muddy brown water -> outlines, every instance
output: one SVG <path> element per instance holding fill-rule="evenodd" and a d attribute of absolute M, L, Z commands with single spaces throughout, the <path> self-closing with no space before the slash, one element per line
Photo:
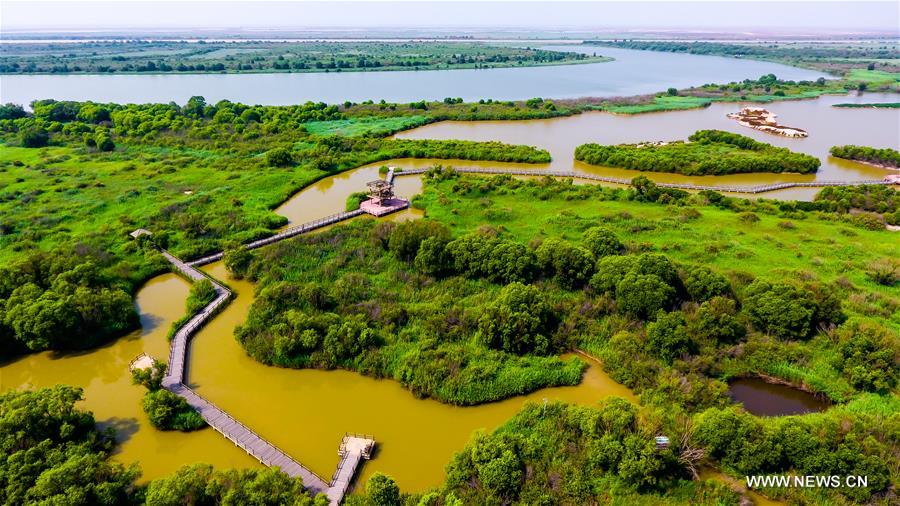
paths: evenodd
<path fill-rule="evenodd" d="M 633 115 L 619 115 L 602 112 L 589 112 L 574 116 L 542 120 L 517 121 L 441 122 L 398 133 L 395 137 L 409 139 L 449 139 L 502 142 L 535 146 L 549 151 L 552 157 L 550 164 L 512 164 L 453 162 L 456 166 L 475 167 L 489 166 L 569 171 L 628 179 L 643 174 L 656 181 L 700 184 L 752 186 L 782 182 L 809 182 L 817 180 L 862 180 L 879 179 L 898 172 L 832 157 L 827 153 L 832 145 L 855 144 L 883 148 L 900 149 L 900 109 L 836 108 L 831 106 L 836 103 L 888 102 L 897 100 L 898 94 L 865 93 L 861 95 L 825 96 L 812 100 L 785 101 L 762 105 L 778 116 L 778 122 L 806 130 L 810 137 L 797 139 L 767 133 L 743 126 L 726 117 L 727 113 L 738 111 L 748 103 L 713 103 L 708 108 Z M 685 176 L 676 174 L 648 173 L 617 168 L 593 166 L 573 160 L 576 146 L 586 143 L 612 144 L 657 141 L 685 140 L 694 132 L 702 129 L 719 129 L 744 135 L 763 142 L 816 156 L 823 161 L 818 173 L 808 175 L 756 173 L 721 176 Z M 766 198 L 799 199 L 809 200 L 819 190 L 815 188 L 800 188 L 760 194 Z"/>
<path fill-rule="evenodd" d="M 754 415 L 763 416 L 776 416 L 795 415 L 823 411 L 830 406 L 828 402 L 814 395 L 786 385 L 770 383 L 758 378 L 742 378 L 729 383 L 729 396 L 736 402 L 742 403 L 745 409 Z"/>
<path fill-rule="evenodd" d="M 377 457 L 362 466 L 357 483 L 363 483 L 375 470 L 393 475 L 404 490 L 419 491 L 441 484 L 445 466 L 477 430 L 491 430 L 515 414 L 526 401 L 560 400 L 572 403 L 593 404 L 611 395 L 635 400 L 629 389 L 611 380 L 597 363 L 591 361 L 579 386 L 542 389 L 531 394 L 475 407 L 455 407 L 432 400 L 419 400 L 393 380 L 377 380 L 348 371 L 294 370 L 266 366 L 248 357 L 233 336 L 234 327 L 245 320 L 254 296 L 253 284 L 230 278 L 220 261 L 203 269 L 230 285 L 237 297 L 193 338 L 189 352 L 189 382 L 191 387 L 325 478 L 331 476 L 338 461 L 337 447 L 345 431 L 373 434 L 378 442 Z M 121 444 L 114 458 L 124 463 L 140 463 L 144 481 L 168 475 L 184 465 L 205 461 L 219 467 L 252 467 L 261 465 L 210 428 L 189 434 L 153 430 L 139 405 L 144 388 L 131 385 L 128 362 L 143 351 L 164 361 L 167 356 L 166 330 L 183 312 L 189 284 L 171 273 L 150 280 L 136 295 L 143 329 L 95 350 L 78 354 L 39 353 L 24 357 L 0 367 L 0 390 L 51 386 L 60 382 L 85 388 L 83 407 L 91 410 L 102 424 L 118 427 Z M 291 220 L 304 220 L 332 212 L 323 208 L 328 205 L 339 211 L 347 194 L 329 196 L 328 183 L 320 182 L 301 193 L 303 201 L 318 202 L 324 207 L 291 206 Z M 350 181 L 365 181 L 378 171 L 376 166 L 341 175 L 332 182 L 332 191 L 357 190 L 360 186 L 343 186 Z M 410 219 L 419 216 L 415 209 L 392 215 L 390 219 Z M 409 179 L 411 191 L 418 180 Z"/>

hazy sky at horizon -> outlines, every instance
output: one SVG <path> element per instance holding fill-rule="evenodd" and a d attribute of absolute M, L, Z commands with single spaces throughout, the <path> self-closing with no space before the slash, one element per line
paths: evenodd
<path fill-rule="evenodd" d="M 900 35 L 900 1 L 838 2 L 801 1 L 797 2 L 748 2 L 728 1 L 706 2 L 477 2 L 358 2 L 348 1 L 326 2 L 300 1 L 289 2 L 207 1 L 176 2 L 164 1 L 151 2 L 141 1 L 97 2 L 74 1 L 56 2 L 2 0 L 0 4 L 0 30 L 39 30 L 191 28 L 244 28 L 248 29 L 345 27 L 350 28 L 543 27 L 678 29 L 714 29 L 773 30 L 793 28 L 857 31 L 888 31 Z"/>

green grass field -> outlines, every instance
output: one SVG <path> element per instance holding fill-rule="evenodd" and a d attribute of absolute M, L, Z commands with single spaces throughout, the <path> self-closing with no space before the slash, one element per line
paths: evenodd
<path fill-rule="evenodd" d="M 554 236 L 577 242 L 583 230 L 601 224 L 614 230 L 632 251 L 655 251 L 664 253 L 676 261 L 708 265 L 737 279 L 756 277 L 773 280 L 790 279 L 815 279 L 827 282 L 837 281 L 853 286 L 858 295 L 851 297 L 847 306 L 861 315 L 870 315 L 881 322 L 900 330 L 900 312 L 892 311 L 900 298 L 900 289 L 877 284 L 866 275 L 867 266 L 876 259 L 894 257 L 900 245 L 898 233 L 866 230 L 841 221 L 818 218 L 811 214 L 789 217 L 779 216 L 776 204 L 766 204 L 774 213 L 757 213 L 759 221 L 751 224 L 744 221 L 739 213 L 714 207 L 672 207 L 649 203 L 613 200 L 578 200 L 579 186 L 551 198 L 535 198 L 527 191 L 492 192 L 482 198 L 456 196 L 450 189 L 453 183 L 442 183 L 436 186 L 428 185 L 416 202 L 426 210 L 426 216 L 442 222 L 459 232 L 489 225 L 522 243 Z"/>
<path fill-rule="evenodd" d="M 316 135 L 340 135 L 344 136 L 375 135 L 389 135 L 399 131 L 422 126 L 430 121 L 427 116 L 415 115 L 411 116 L 383 117 L 366 117 L 338 120 L 308 122 L 303 125 L 309 133 Z"/>

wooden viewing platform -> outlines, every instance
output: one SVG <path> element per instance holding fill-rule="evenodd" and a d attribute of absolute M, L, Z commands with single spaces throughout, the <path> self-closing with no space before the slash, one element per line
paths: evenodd
<path fill-rule="evenodd" d="M 345 434 L 339 447 L 338 453 L 341 459 L 332 478 L 330 487 L 327 493 L 329 500 L 333 503 L 339 502 L 349 487 L 361 459 L 370 459 L 375 445 L 374 437 L 370 435 Z"/>
<path fill-rule="evenodd" d="M 175 332 L 171 342 L 167 371 L 162 381 L 162 386 L 185 400 L 211 427 L 264 465 L 278 468 L 287 475 L 301 479 L 305 488 L 313 494 L 325 494 L 332 505 L 339 505 L 351 483 L 361 459 L 370 458 L 376 441 L 371 436 L 345 435 L 339 448 L 340 461 L 331 481 L 327 482 L 286 453 L 189 388 L 185 383 L 187 350 L 191 336 L 209 320 L 230 298 L 232 294 L 228 289 L 210 278 L 196 268 L 197 262 L 186 263 L 163 249 L 161 253 L 175 269 L 192 281 L 210 279 L 217 297 Z M 248 244 L 248 249 L 265 245 L 361 214 L 361 209 L 347 213 L 342 213 L 296 227 L 269 238 Z M 129 367 L 135 367 L 135 361 Z"/>
<path fill-rule="evenodd" d="M 835 181 L 788 182 L 754 186 L 735 186 L 701 185 L 685 183 L 668 183 L 654 182 L 658 187 L 691 190 L 707 190 L 730 193 L 742 193 L 755 194 L 797 187 L 857 186 L 862 185 L 889 185 L 897 183 L 889 177 L 881 180 Z M 473 174 L 508 175 L 581 179 L 624 185 L 630 185 L 631 180 L 627 179 L 577 173 L 573 171 L 530 170 L 477 168 L 453 168 L 454 172 Z M 387 175 L 390 180 L 400 176 L 422 174 L 431 169 L 416 169 L 404 170 L 395 172 L 394 168 L 390 168 Z"/>

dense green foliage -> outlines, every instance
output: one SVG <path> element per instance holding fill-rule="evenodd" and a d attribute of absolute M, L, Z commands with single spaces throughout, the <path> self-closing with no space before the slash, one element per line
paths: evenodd
<path fill-rule="evenodd" d="M 32 391 L 12 391 L 0 395 L 0 504 L 108 505 L 127 504 L 133 491 L 133 483 L 140 473 L 135 466 L 127 468 L 106 459 L 115 446 L 112 434 L 98 432 L 93 415 L 75 408 L 75 403 L 83 397 L 80 389 L 60 385 L 52 388 Z"/>
<path fill-rule="evenodd" d="M 183 467 L 170 477 L 152 481 L 147 488 L 145 502 L 146 506 L 172 506 L 213 504 L 227 506 L 251 505 L 255 506 L 274 505 L 309 506 L 324 506 L 329 503 L 323 494 L 314 499 L 304 490 L 301 478 L 291 478 L 277 469 L 272 468 L 237 470 L 215 470 L 210 466 L 203 463 Z"/>
<path fill-rule="evenodd" d="M 842 146 L 833 146 L 830 150 L 830 154 L 835 157 L 858 161 L 874 164 L 896 169 L 900 168 L 900 152 L 894 149 L 888 148 L 874 148 L 865 146 L 846 145 Z"/>
<path fill-rule="evenodd" d="M 200 429 L 206 426 L 206 422 L 202 418 L 184 399 L 169 391 L 162 388 L 161 384 L 166 371 L 166 364 L 153 359 L 152 365 L 148 368 L 132 370 L 132 383 L 144 386 L 148 390 L 142 401 L 142 407 L 152 425 L 159 430 L 177 430 L 186 432 Z"/>
<path fill-rule="evenodd" d="M 281 243 L 256 253 L 245 275 L 260 282 L 259 292 L 246 322 L 237 330 L 237 337 L 251 356 L 266 363 L 289 367 L 339 367 L 398 380 L 415 394 L 455 404 L 476 404 L 528 392 L 545 386 L 577 384 L 585 364 L 576 359 L 564 360 L 548 354 L 569 350 L 572 330 L 560 327 L 558 312 L 575 310 L 568 301 L 571 296 L 557 289 L 549 297 L 523 284 L 501 285 L 513 281 L 533 281 L 538 273 L 534 265 L 527 269 L 529 278 L 482 280 L 479 269 L 460 262 L 462 275 L 455 274 L 452 252 L 458 243 L 496 244 L 487 235 L 464 236 L 451 242 L 446 229 L 427 219 L 397 224 L 358 220 L 322 233 Z M 511 268 L 498 267 L 498 272 L 516 272 L 519 255 L 491 257 L 494 264 L 511 263 Z M 422 267 L 430 244 L 440 262 L 433 271 Z M 528 329 L 528 336 L 517 334 Z"/>
<path fill-rule="evenodd" d="M 853 69 L 872 69 L 876 67 L 880 69 L 895 72 L 900 71 L 896 62 L 900 55 L 900 48 L 895 41 L 865 40 L 836 43 L 832 41 L 767 41 L 735 43 L 729 42 L 653 40 L 601 40 L 597 41 L 585 41 L 585 44 L 608 46 L 631 49 L 727 56 L 768 60 L 833 72 L 841 72 Z"/>
<path fill-rule="evenodd" d="M 884 490 L 891 484 L 890 447 L 880 442 L 895 438 L 898 430 L 897 417 L 886 417 L 876 414 L 838 409 L 821 414 L 763 419 L 732 408 L 712 408 L 694 418 L 694 437 L 697 444 L 705 448 L 709 457 L 719 462 L 724 469 L 739 475 L 780 474 L 791 472 L 801 475 L 848 476 L 868 476 L 868 487 L 858 488 L 841 487 L 838 492 L 857 502 L 869 501 L 876 492 Z M 898 408 L 895 398 L 893 408 Z"/>
<path fill-rule="evenodd" d="M 137 327 L 138 318 L 130 297 L 131 285 L 103 267 L 110 265 L 103 252 L 82 246 L 70 254 L 57 253 L 51 254 L 35 253 L 0 269 L 0 346 L 4 355 L 11 355 L 24 351 L 79 349 L 94 346 L 105 340 Z"/>
<path fill-rule="evenodd" d="M 865 211 L 881 215 L 886 223 L 893 225 L 900 225 L 900 193 L 889 185 L 861 185 L 859 186 L 835 187 L 825 187 L 815 196 L 814 205 L 819 208 L 835 212 L 846 213 L 853 211 Z"/>
<path fill-rule="evenodd" d="M 462 233 L 475 227 L 502 227 L 494 242 L 522 240 L 557 245 L 581 239 L 589 249 L 597 236 L 621 238 L 622 244 L 595 262 L 587 289 L 581 292 L 580 347 L 599 356 L 610 376 L 634 389 L 644 405 L 695 418 L 692 446 L 706 448 L 709 462 L 735 474 L 780 474 L 794 469 L 801 474 L 870 474 L 869 491 L 841 489 L 835 493 L 853 500 L 867 499 L 896 480 L 896 470 L 882 465 L 896 449 L 896 422 L 875 414 L 878 410 L 857 410 L 850 407 L 865 402 L 889 412 L 896 402 L 900 347 L 897 292 L 873 277 L 873 263 L 889 262 L 896 245 L 889 233 L 847 228 L 853 222 L 817 203 L 783 203 L 734 199 L 711 193 L 667 193 L 640 179 L 628 190 L 594 187 L 550 180 L 522 181 L 502 176 L 485 179 L 458 176 L 447 170 L 432 172 L 423 196 L 415 200 L 428 216 Z M 731 378 L 755 375 L 773 377 L 844 403 L 823 414 L 768 421 L 732 410 L 727 383 Z M 465 488 L 469 498 L 511 493 L 523 480 L 519 477 L 490 492 L 483 484 Z M 540 469 L 532 458 L 544 444 L 528 443 L 529 452 L 501 476 L 515 476 L 514 467 Z M 465 452 L 454 462 L 466 462 L 464 478 L 447 484 L 478 483 L 478 467 Z M 838 255 L 830 266 L 817 256 L 822 247 Z M 825 434 L 811 445 L 803 439 L 816 433 Z M 497 458 L 504 453 L 499 439 L 493 441 Z M 735 415 L 747 426 L 725 423 Z M 523 200 L 532 203 L 526 210 L 514 206 Z M 786 216 L 796 225 L 783 226 Z M 545 494 L 551 486 L 536 487 Z M 848 430 L 835 431 L 842 422 Z"/>
<path fill-rule="evenodd" d="M 575 159 L 586 163 L 644 171 L 681 173 L 687 175 L 718 175 L 738 173 L 767 172 L 781 172 L 812 173 L 818 169 L 820 162 L 817 158 L 759 142 L 745 136 L 717 130 L 701 130 L 691 135 L 688 143 L 678 141 L 666 143 L 652 144 L 609 145 L 587 144 L 578 146 L 575 151 Z"/>
<path fill-rule="evenodd" d="M 606 58 L 576 53 L 462 41 L 449 43 L 420 42 L 416 41 L 405 42 L 279 41 L 201 41 L 197 43 L 186 41 L 136 41 L 89 41 L 78 43 L 44 43 L 6 44 L 0 60 L 0 73 L 189 73 L 330 72 L 510 67 L 610 61 Z"/>
<path fill-rule="evenodd" d="M 13 391 L 0 395 L 0 501 L 4 504 L 20 504 L 80 506 L 144 504 L 155 506 L 173 506 L 211 504 L 234 505 L 296 505 L 323 506 L 329 503 L 324 496 L 313 498 L 305 491 L 301 480 L 290 478 L 276 469 L 261 469 L 216 471 L 204 464 L 183 467 L 170 477 L 154 480 L 146 488 L 135 486 L 135 480 L 141 475 L 137 465 L 125 467 L 108 459 L 115 446 L 112 428 L 100 433 L 92 415 L 74 406 L 83 397 L 80 389 L 60 385 L 52 388 L 30 391 Z"/>
<path fill-rule="evenodd" d="M 192 431 L 205 427 L 206 423 L 200 416 L 183 398 L 165 389 L 158 389 L 147 393 L 144 397 L 142 403 L 143 408 L 153 426 L 158 429 L 165 430 Z"/>
<path fill-rule="evenodd" d="M 689 467 L 678 457 L 687 447 L 676 445 L 664 450 L 656 450 L 653 439 L 660 427 L 673 429 L 675 424 L 656 413 L 640 410 L 622 399 L 612 398 L 602 402 L 599 408 L 579 407 L 556 403 L 544 405 L 526 404 L 522 411 L 491 434 L 478 434 L 448 465 L 446 483 L 442 488 L 424 496 L 432 500 L 424 504 L 592 504 L 597 503 L 662 505 L 673 504 L 737 505 L 739 497 L 723 485 L 710 482 L 691 482 Z"/>

